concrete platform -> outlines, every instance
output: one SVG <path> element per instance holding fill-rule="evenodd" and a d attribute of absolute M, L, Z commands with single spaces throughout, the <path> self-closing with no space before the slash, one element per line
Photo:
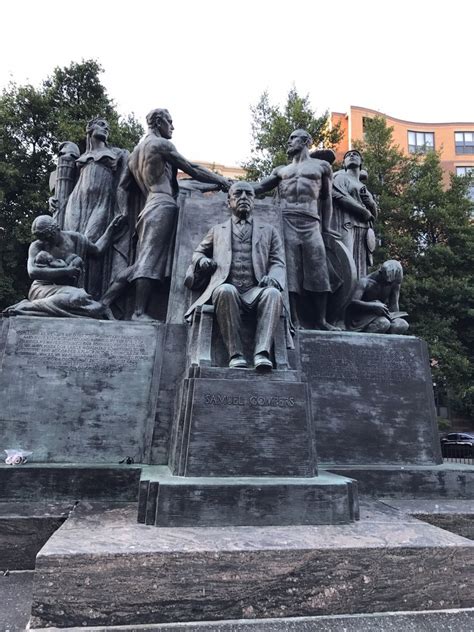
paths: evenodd
<path fill-rule="evenodd" d="M 360 522 L 348 525 L 274 527 L 160 528 L 136 524 L 136 504 L 121 509 L 83 504 L 51 538 L 38 555 L 33 595 L 31 627 L 37 629 L 95 626 L 140 626 L 188 622 L 220 621 L 209 630 L 219 630 L 226 620 L 273 619 L 419 610 L 460 609 L 474 607 L 474 542 L 420 521 L 382 503 L 362 503 Z"/>

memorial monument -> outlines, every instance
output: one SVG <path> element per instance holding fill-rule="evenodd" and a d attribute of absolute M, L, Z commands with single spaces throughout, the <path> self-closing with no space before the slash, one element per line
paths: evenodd
<path fill-rule="evenodd" d="M 231 182 L 186 160 L 170 141 L 174 126 L 169 111 L 159 108 L 148 113 L 148 134 L 130 154 L 108 147 L 108 124 L 100 117 L 88 122 L 88 149 L 81 157 L 74 143 L 61 144 L 51 207 L 55 215 L 35 219 L 27 269 L 33 282 L 28 298 L 5 311 L 0 330 L 0 449 L 30 451 L 26 465 L 0 467 L 1 501 L 30 507 L 38 500 L 79 506 L 54 534 L 65 514 L 44 516 L 44 546 L 37 556 L 31 628 L 130 625 L 370 611 L 375 601 L 381 609 L 460 607 L 455 581 L 459 568 L 451 563 L 455 546 L 462 551 L 462 564 L 474 558 L 464 538 L 441 536 L 433 526 L 401 522 L 387 507 L 365 505 L 360 526 L 358 489 L 365 495 L 467 493 L 457 469 L 442 469 L 426 343 L 407 334 L 406 313 L 399 310 L 402 265 L 391 260 L 369 273 L 376 205 L 361 178 L 361 155 L 353 151 L 346 154 L 344 170 L 333 177 L 329 153 L 310 154 L 311 136 L 304 130 L 295 130 L 287 141 L 289 162 L 258 183 Z M 39 548 L 28 540 L 27 555 L 6 553 L 18 564 L 32 565 Z M 178 186 L 177 169 L 208 185 Z M 437 589 L 425 596 L 425 576 L 437 576 Z M 443 569 L 432 564 L 430 552 L 435 551 Z M 102 267 L 92 265 L 103 256 L 110 257 Z M 122 260 L 114 269 L 114 248 Z M 124 295 L 127 307 L 117 307 Z M 91 224 L 98 232 L 88 237 Z"/>

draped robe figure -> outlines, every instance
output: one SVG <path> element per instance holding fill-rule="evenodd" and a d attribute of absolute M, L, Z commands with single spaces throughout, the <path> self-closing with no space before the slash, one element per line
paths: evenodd
<path fill-rule="evenodd" d="M 341 236 L 342 241 L 354 258 L 358 279 L 367 276 L 368 267 L 372 264 L 372 252 L 375 245 L 373 241 L 373 223 L 377 214 L 377 207 L 371 194 L 359 177 L 362 160 L 360 153 L 355 150 L 349 150 L 344 157 L 344 169 L 334 174 L 332 191 L 333 203 L 333 227 Z"/>
<path fill-rule="evenodd" d="M 93 242 L 97 241 L 114 217 L 120 214 L 127 214 L 127 194 L 120 186 L 120 180 L 126 168 L 129 155 L 129 151 L 107 146 L 108 124 L 102 119 L 95 119 L 89 122 L 87 129 L 87 150 L 76 161 L 79 177 L 66 205 L 63 226 L 65 230 L 82 233 Z M 86 266 L 84 284 L 86 289 L 96 300 L 100 299 L 110 284 L 111 279 L 127 266 L 130 252 L 130 232 L 133 228 L 133 224 L 118 240 L 102 260 L 90 260 Z"/>

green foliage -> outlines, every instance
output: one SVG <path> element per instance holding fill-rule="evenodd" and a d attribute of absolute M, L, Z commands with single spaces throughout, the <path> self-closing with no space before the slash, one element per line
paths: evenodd
<path fill-rule="evenodd" d="M 327 112 L 318 118 L 311 107 L 308 95 L 304 97 L 299 96 L 294 87 L 289 91 L 285 106 L 281 108 L 270 103 L 269 95 L 267 91 L 262 94 L 257 105 L 251 108 L 252 116 L 252 144 L 250 160 L 242 165 L 246 172 L 246 178 L 250 180 L 257 180 L 270 174 L 274 168 L 287 163 L 286 148 L 289 135 L 296 129 L 301 128 L 306 130 L 312 137 L 314 146 L 323 144 L 325 148 L 334 148 L 342 138 L 342 132 L 338 126 L 330 130 Z"/>
<path fill-rule="evenodd" d="M 441 432 L 445 432 L 449 430 L 451 426 L 449 419 L 447 419 L 442 417 L 438 417 L 437 420 L 438 430 Z"/>
<path fill-rule="evenodd" d="M 48 186 L 49 174 L 55 169 L 55 158 L 59 144 L 65 140 L 74 141 L 83 152 L 85 148 L 85 129 L 87 121 L 98 115 L 107 119 L 110 126 L 110 141 L 112 145 L 130 149 L 136 144 L 144 130 L 133 116 L 121 118 L 100 80 L 101 67 L 95 60 L 87 60 L 57 69 L 37 88 L 31 85 L 19 86 L 12 82 L 0 95 L 0 309 L 25 296 L 29 283 L 26 273 L 26 258 L 32 220 L 38 215 L 47 212 L 49 192 Z"/>
<path fill-rule="evenodd" d="M 369 173 L 368 188 L 378 196 L 380 211 L 377 227 L 383 245 L 376 252 L 377 264 L 389 258 L 399 259 L 404 266 L 405 278 L 402 287 L 402 308 L 410 313 L 411 332 L 428 341 L 433 365 L 433 378 L 441 397 L 449 400 L 454 408 L 474 418 L 474 329 L 474 224 L 472 220 L 473 205 L 468 196 L 469 178 L 452 176 L 448 185 L 444 185 L 439 155 L 430 151 L 426 155 L 406 156 L 392 143 L 392 131 L 381 116 L 367 121 L 365 141 L 357 144 L 364 157 L 364 165 Z"/>

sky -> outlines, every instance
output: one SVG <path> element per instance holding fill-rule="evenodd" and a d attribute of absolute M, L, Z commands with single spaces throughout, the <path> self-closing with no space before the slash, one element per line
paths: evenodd
<path fill-rule="evenodd" d="M 251 136 L 250 106 L 255 105 L 264 90 L 268 90 L 272 103 L 282 104 L 293 85 L 302 96 L 308 94 L 315 112 L 348 110 L 349 105 L 365 106 L 402 119 L 423 122 L 474 121 L 473 35 L 474 7 L 472 0 L 458 0 L 452 3 L 423 0 L 389 2 L 381 0 L 324 0 L 180 0 L 82 0 L 78 2 L 51 0 L 15 0 L 2 3 L 2 33 L 0 41 L 0 90 L 10 82 L 39 84 L 56 67 L 83 59 L 96 58 L 105 69 L 101 79 L 123 115 L 133 112 L 144 125 L 147 112 L 156 107 L 169 108 L 175 125 L 173 141 L 180 152 L 190 160 L 237 165 L 250 156 Z"/>

